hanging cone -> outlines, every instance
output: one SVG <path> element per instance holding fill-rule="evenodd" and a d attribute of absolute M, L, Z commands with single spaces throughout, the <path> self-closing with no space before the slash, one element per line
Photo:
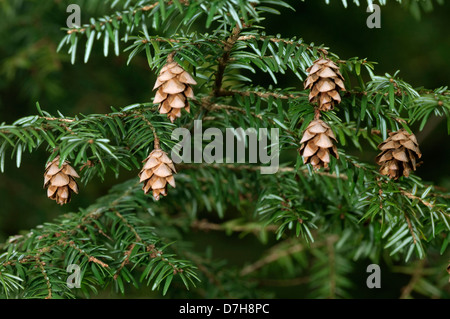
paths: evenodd
<path fill-rule="evenodd" d="M 172 161 L 165 152 L 158 148 L 153 150 L 150 154 L 144 161 L 144 165 L 140 173 L 139 172 L 140 182 L 144 182 L 143 188 L 142 188 L 147 195 L 151 190 L 156 201 L 160 199 L 160 195 L 167 196 L 167 184 L 169 184 L 175 188 L 175 180 L 173 176 L 176 171 Z"/>
<path fill-rule="evenodd" d="M 326 123 L 319 119 L 318 119 L 311 122 L 306 129 L 301 140 L 301 147 L 298 149 L 301 156 L 303 156 L 304 164 L 310 163 L 314 169 L 319 169 L 323 167 L 327 168 L 330 162 L 330 153 L 338 159 L 339 157 L 336 146 L 334 144 L 333 140 L 337 142 L 337 141 L 330 127 Z"/>
<path fill-rule="evenodd" d="M 153 89 L 157 89 L 157 91 L 153 103 L 159 103 L 159 110 L 161 114 L 167 114 L 167 115 L 172 123 L 176 120 L 175 119 L 181 116 L 181 109 L 185 109 L 187 112 L 191 112 L 187 98 L 192 98 L 194 97 L 191 85 L 197 84 L 193 77 L 181 67 L 178 63 L 173 61 L 166 64 L 161 70 Z"/>
<path fill-rule="evenodd" d="M 58 204 L 62 205 L 70 202 L 72 192 L 78 193 L 78 186 L 74 178 L 79 178 L 79 176 L 75 170 L 71 167 L 67 161 L 64 161 L 60 168 L 59 165 L 60 157 L 59 155 L 52 161 L 46 164 L 46 169 L 44 175 L 44 188 L 47 188 L 47 195 L 49 199 L 55 200 Z"/>
<path fill-rule="evenodd" d="M 310 103 L 318 103 L 319 111 L 328 111 L 333 109 L 335 104 L 341 102 L 340 91 L 345 91 L 344 79 L 339 70 L 339 68 L 332 60 L 320 58 L 321 59 L 316 60 L 312 66 L 306 70 L 309 74 L 304 83 L 305 89 L 311 89 L 309 96 Z"/>
<path fill-rule="evenodd" d="M 421 163 L 418 162 L 422 155 L 418 146 L 417 140 L 414 134 L 410 134 L 403 128 L 398 131 L 389 133 L 389 137 L 377 147 L 382 151 L 376 158 L 377 165 L 381 165 L 380 172 L 383 175 L 389 176 L 390 178 L 395 180 L 402 176 L 408 177 L 411 171 L 415 171 L 416 169 Z"/>

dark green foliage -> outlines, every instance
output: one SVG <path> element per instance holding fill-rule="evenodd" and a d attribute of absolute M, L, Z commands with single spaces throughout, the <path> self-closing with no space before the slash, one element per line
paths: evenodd
<path fill-rule="evenodd" d="M 425 296 L 448 297 L 449 293 L 443 289 L 445 261 L 435 255 L 447 255 L 450 230 L 449 191 L 422 180 L 417 174 L 394 182 L 379 174 L 374 162 L 358 157 L 367 149 L 374 150 L 391 132 L 401 128 L 422 130 L 431 115 L 446 117 L 450 135 L 450 92 L 447 87 L 435 89 L 414 88 L 395 74 L 375 75 L 375 62 L 355 57 L 343 60 L 331 51 L 327 56 L 337 62 L 346 81 L 341 103 L 333 111 L 322 114 L 322 119 L 331 126 L 338 140 L 339 160 L 333 159 L 329 171 L 314 171 L 304 164 L 297 152 L 304 129 L 314 117 L 314 109 L 302 84 L 308 67 L 329 48 L 298 39 L 265 34 L 264 16 L 290 5 L 282 1 L 202 0 L 142 1 L 92 1 L 102 14 L 79 28 L 66 30 L 57 50 L 69 53 L 72 63 L 89 63 L 94 47 L 101 45 L 105 58 L 112 54 L 126 57 L 120 61 L 128 65 L 138 56 L 144 56 L 155 75 L 165 63 L 168 55 L 174 53 L 174 59 L 196 77 L 195 98 L 191 103 L 191 111 L 173 124 L 150 102 L 114 106 L 108 114 L 52 115 L 37 103 L 37 114 L 20 118 L 10 125 L 0 124 L 0 167 L 3 173 L 5 161 L 14 160 L 18 168 L 28 155 L 40 148 L 49 151 L 48 161 L 59 155 L 79 170 L 84 185 L 113 173 L 117 178 L 125 170 L 138 173 L 157 136 L 164 151 L 169 152 L 176 142 L 170 137 L 176 127 L 192 129 L 194 120 L 203 120 L 203 128 L 276 128 L 280 130 L 281 166 L 275 175 L 261 175 L 258 166 L 249 164 L 179 164 L 176 179 L 177 187 L 157 203 L 143 193 L 137 178 L 113 186 L 108 194 L 89 206 L 11 238 L 3 245 L 0 257 L 0 296 L 7 298 L 87 298 L 110 287 L 123 294 L 133 287 L 143 289 L 147 286 L 170 297 L 239 298 L 272 297 L 272 292 L 261 287 L 279 273 L 281 282 L 297 279 L 308 288 L 305 297 L 332 298 L 350 298 L 355 285 L 350 278 L 355 262 L 362 259 L 389 264 L 401 263 L 397 271 L 411 275 L 415 267 L 425 267 L 423 261 L 430 254 L 429 268 L 412 289 Z M 209 250 L 202 254 L 193 252 L 189 236 L 193 229 L 222 231 L 241 236 L 254 236 L 264 245 L 271 245 L 254 263 L 248 262 L 240 268 L 215 259 Z M 78 263 L 83 275 L 81 290 L 68 289 L 66 267 Z M 287 73 L 295 74 L 299 82 L 295 88 L 278 88 L 277 83 Z M 418 1 L 402 1 L 417 15 Z M 273 84 L 265 87 L 257 79 L 269 75 Z M 204 212 L 219 223 L 203 221 Z M 425 158 L 426 165 L 432 165 L 433 159 Z M 432 1 L 421 3 L 427 10 Z M 175 289 L 182 286 L 191 291 Z"/>

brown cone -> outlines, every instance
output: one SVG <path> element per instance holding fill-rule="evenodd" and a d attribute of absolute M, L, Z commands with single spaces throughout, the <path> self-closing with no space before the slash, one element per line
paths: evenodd
<path fill-rule="evenodd" d="M 64 161 L 60 168 L 59 165 L 60 157 L 59 155 L 52 161 L 46 164 L 46 169 L 44 175 L 44 187 L 47 188 L 47 195 L 49 199 L 55 200 L 57 204 L 62 205 L 70 202 L 72 192 L 78 193 L 78 186 L 74 178 L 79 178 L 79 176 L 75 170 L 71 167 L 67 161 Z"/>
<path fill-rule="evenodd" d="M 319 111 L 328 111 L 333 109 L 336 102 L 339 104 L 341 102 L 340 91 L 345 91 L 344 79 L 339 70 L 339 68 L 332 60 L 320 58 L 314 62 L 314 64 L 306 70 L 309 74 L 304 83 L 305 89 L 311 89 L 309 96 L 310 103 L 318 103 Z"/>
<path fill-rule="evenodd" d="M 171 122 L 173 123 L 175 119 L 181 117 L 181 109 L 185 109 L 188 113 L 190 110 L 189 103 L 187 98 L 192 98 L 194 97 L 191 85 L 197 84 L 190 74 L 183 69 L 178 63 L 173 61 L 166 64 L 161 70 L 153 89 L 158 89 L 155 96 L 153 103 L 159 103 L 159 112 L 162 114 L 167 114 Z"/>
<path fill-rule="evenodd" d="M 140 182 L 144 182 L 143 189 L 146 195 L 152 190 L 153 196 L 158 201 L 161 195 L 167 195 L 167 184 L 169 184 L 175 188 L 175 180 L 173 175 L 176 171 L 172 161 L 165 152 L 158 148 L 153 150 L 150 154 L 144 161 L 144 165 L 140 173 L 139 172 Z"/>
<path fill-rule="evenodd" d="M 418 161 L 422 155 L 418 146 L 417 140 L 414 134 L 409 134 L 405 129 L 401 129 L 398 131 L 389 133 L 389 137 L 377 147 L 382 151 L 376 158 L 377 164 L 381 165 L 380 174 L 388 176 L 392 179 L 397 179 L 402 176 L 408 177 L 411 171 L 415 171 L 420 164 Z"/>
<path fill-rule="evenodd" d="M 318 119 L 311 122 L 306 129 L 301 140 L 301 146 L 299 149 L 300 155 L 303 156 L 304 164 L 310 163 L 314 169 L 326 168 L 330 162 L 330 153 L 338 159 L 339 157 L 336 146 L 334 145 L 333 140 L 337 142 L 333 132 L 327 124 L 321 120 Z"/>

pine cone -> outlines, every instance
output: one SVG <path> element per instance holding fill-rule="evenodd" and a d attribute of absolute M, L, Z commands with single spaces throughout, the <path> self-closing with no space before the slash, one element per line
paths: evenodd
<path fill-rule="evenodd" d="M 172 161 L 165 152 L 158 148 L 153 150 L 150 154 L 144 161 L 144 165 L 139 175 L 140 179 L 140 182 L 144 182 L 143 189 L 146 195 L 152 190 L 153 192 L 153 197 L 159 201 L 160 195 L 167 196 L 167 183 L 168 183 L 175 188 L 175 180 L 173 176 L 176 171 Z"/>
<path fill-rule="evenodd" d="M 344 79 L 339 70 L 339 68 L 332 60 L 320 58 L 314 62 L 314 64 L 306 70 L 309 74 L 304 83 L 305 89 L 311 89 L 309 96 L 310 103 L 318 103 L 319 109 L 321 111 L 328 111 L 333 109 L 335 102 L 340 103 L 341 99 L 339 91 L 345 91 Z"/>
<path fill-rule="evenodd" d="M 171 122 L 173 123 L 175 119 L 181 117 L 181 109 L 185 109 L 187 112 L 191 112 L 187 98 L 193 98 L 194 96 L 193 91 L 190 85 L 195 85 L 197 83 L 190 74 L 183 69 L 177 62 L 169 62 L 161 70 L 153 89 L 153 90 L 158 89 L 155 96 L 153 103 L 159 103 L 159 112 L 162 114 L 167 114 Z"/>
<path fill-rule="evenodd" d="M 58 204 L 62 205 L 68 203 L 71 199 L 71 195 L 72 191 L 78 194 L 78 186 L 74 178 L 79 178 L 79 176 L 75 170 L 71 167 L 67 161 L 64 161 L 60 168 L 59 165 L 60 157 L 59 155 L 52 161 L 46 164 L 46 169 L 44 175 L 44 187 L 47 187 L 47 195 L 49 199 L 55 200 Z"/>
<path fill-rule="evenodd" d="M 338 159 L 339 157 L 337 149 L 332 140 L 337 141 L 330 127 L 326 123 L 319 119 L 318 119 L 311 122 L 306 129 L 301 140 L 302 145 L 299 149 L 300 154 L 304 159 L 304 164 L 311 163 L 315 170 L 323 167 L 327 168 L 330 161 L 330 153 Z"/>
<path fill-rule="evenodd" d="M 395 180 L 402 176 L 408 177 L 411 171 L 416 169 L 421 163 L 418 163 L 418 160 L 422 155 L 419 149 L 417 140 L 414 134 L 409 134 L 405 129 L 401 129 L 398 131 L 389 133 L 389 137 L 377 147 L 382 151 L 376 158 L 377 164 L 381 165 L 380 172 L 382 175 L 386 175 Z"/>

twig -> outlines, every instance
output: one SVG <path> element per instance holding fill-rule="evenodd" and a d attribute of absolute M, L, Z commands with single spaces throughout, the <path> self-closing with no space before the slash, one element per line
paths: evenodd
<path fill-rule="evenodd" d="M 77 246 L 76 245 L 74 241 L 70 241 L 67 243 L 63 241 L 59 240 L 64 244 L 64 247 L 66 243 L 67 244 L 71 247 L 78 251 L 82 254 L 87 257 L 89 262 L 93 262 L 105 268 L 109 268 L 109 265 L 105 263 L 93 256 L 88 254 L 83 250 Z"/>
<path fill-rule="evenodd" d="M 191 224 L 191 228 L 204 231 L 208 231 L 212 230 L 217 231 L 226 231 L 230 230 L 234 232 L 245 232 L 250 231 L 253 233 L 257 233 L 261 230 L 276 231 L 278 227 L 275 225 L 262 226 L 258 225 L 237 225 L 229 226 L 221 224 L 217 224 L 209 222 L 205 219 L 201 220 L 194 220 Z"/>
<path fill-rule="evenodd" d="M 98 219 L 106 210 L 99 211 L 95 209 L 83 217 L 80 224 L 70 230 L 66 231 L 56 231 L 58 232 L 44 234 L 36 238 L 39 240 L 50 236 L 61 237 L 61 233 L 67 234 L 66 235 L 50 245 L 42 247 L 38 251 L 35 255 L 28 255 L 19 260 L 10 260 L 2 264 L 4 266 L 14 266 L 17 262 L 21 263 L 25 263 L 34 260 L 39 260 L 40 256 L 44 253 L 48 253 L 52 250 L 54 246 L 59 245 L 69 245 L 83 254 L 88 257 L 89 262 L 94 262 L 108 268 L 108 265 L 104 263 L 98 259 L 90 255 L 83 251 L 75 245 L 73 241 L 65 241 L 77 232 L 77 230 L 85 225 L 90 223 L 94 220 Z M 120 196 L 111 203 L 112 208 L 119 203 L 122 198 L 129 196 L 132 191 L 132 187 L 126 191 Z M 27 234 L 16 237 L 15 240 L 21 239 L 25 240 L 31 236 L 32 232 L 27 233 Z M 21 243 L 16 244 L 19 246 Z M 43 268 L 44 264 L 41 265 Z"/>
<path fill-rule="evenodd" d="M 204 259 L 197 255 L 186 251 L 182 252 L 191 260 L 195 263 L 200 271 L 206 276 L 210 283 L 214 284 L 227 298 L 231 298 L 232 297 L 227 289 L 224 288 L 221 282 L 217 277 L 217 274 L 210 271 L 203 263 L 204 263 Z"/>
<path fill-rule="evenodd" d="M 287 256 L 303 251 L 305 247 L 303 244 L 298 243 L 289 247 L 288 249 L 282 250 L 273 250 L 267 255 L 263 258 L 258 260 L 254 263 L 247 266 L 242 269 L 239 276 L 245 276 L 256 271 L 269 264 L 283 257 Z"/>
<path fill-rule="evenodd" d="M 178 164 L 178 166 L 183 169 L 196 169 L 201 168 L 208 167 L 216 169 L 225 168 L 230 170 L 239 171 L 245 170 L 248 171 L 260 171 L 264 166 L 250 165 L 243 165 L 221 164 L 207 164 L 209 165 L 203 164 Z M 339 177 L 334 174 L 322 171 L 314 171 L 314 174 L 316 174 L 333 178 L 337 178 L 345 180 L 349 178 L 345 175 L 340 174 Z M 279 167 L 277 173 L 295 172 L 295 168 L 291 167 Z M 305 168 L 306 169 L 299 169 L 299 171 L 305 174 L 309 174 L 309 170 Z"/>
<path fill-rule="evenodd" d="M 72 28 L 67 31 L 67 34 L 78 33 L 84 33 L 86 30 L 86 28 L 95 29 L 95 24 L 88 25 L 90 26 L 79 28 Z M 145 12 L 151 10 L 157 6 L 158 6 L 159 2 L 157 2 L 151 5 L 148 5 L 135 9 L 132 14 L 133 16 L 139 11 Z M 113 19 L 117 19 L 115 20 L 120 21 L 123 19 L 122 15 L 116 15 L 116 16 L 108 20 L 108 23 L 112 23 Z M 106 22 L 100 22 L 99 25 L 102 26 L 106 24 Z M 130 12 L 131 11 L 127 11 L 126 13 Z"/>
<path fill-rule="evenodd" d="M 124 256 L 125 254 L 125 258 L 121 264 L 119 268 L 113 276 L 114 280 L 117 280 L 117 278 L 119 275 L 122 269 L 129 263 L 129 259 L 132 251 L 136 245 L 135 243 L 132 243 L 127 251 L 125 251 Z"/>
<path fill-rule="evenodd" d="M 308 96 L 308 94 L 307 93 L 287 94 L 280 94 L 272 92 L 264 92 L 248 90 L 249 91 L 231 90 L 226 90 L 222 89 L 218 94 L 220 95 L 218 96 L 232 96 L 236 94 L 238 94 L 244 96 L 249 96 L 252 94 L 254 94 L 263 98 L 267 98 L 272 97 L 279 99 L 296 99 L 303 96 Z"/>
<path fill-rule="evenodd" d="M 151 129 L 153 133 L 154 139 L 154 149 L 159 149 L 160 147 L 160 140 L 158 136 L 155 128 L 151 122 L 142 114 L 140 114 L 136 116 L 141 118 Z"/>
<path fill-rule="evenodd" d="M 128 222 L 124 216 L 114 209 L 114 212 L 117 217 L 119 217 L 135 236 L 136 243 L 143 243 L 147 246 L 147 250 L 149 253 L 151 258 L 161 257 L 161 260 L 165 262 L 170 265 L 173 269 L 173 273 L 176 274 L 180 272 L 184 272 L 182 268 L 177 268 L 174 264 L 170 263 L 168 259 L 162 256 L 163 252 L 156 249 L 154 245 L 144 241 L 139 235 L 134 227 Z M 119 275 L 120 271 L 126 263 L 128 263 L 131 252 L 134 247 L 135 243 L 133 243 L 131 247 L 125 253 L 127 256 L 123 262 L 122 261 L 123 266 L 121 265 L 119 269 L 115 274 L 114 279 L 117 279 L 118 275 Z"/>
<path fill-rule="evenodd" d="M 314 110 L 314 120 L 319 120 L 321 116 L 321 113 L 319 108 L 317 107 L 315 107 Z"/>
<path fill-rule="evenodd" d="M 165 38 L 152 37 L 152 40 L 159 42 L 165 42 L 176 43 L 180 43 L 181 41 L 177 39 Z M 146 39 L 142 39 L 142 43 L 145 44 L 150 42 L 150 41 Z"/>
<path fill-rule="evenodd" d="M 297 253 L 302 251 L 306 248 L 303 244 L 295 242 L 286 249 L 282 249 L 280 246 L 286 245 L 286 242 L 283 242 L 277 245 L 272 246 L 267 255 L 261 259 L 257 260 L 256 262 L 245 267 L 240 271 L 240 276 L 245 276 L 249 274 L 258 270 L 266 265 L 271 263 L 283 257 Z M 322 246 L 326 244 L 326 241 L 313 243 L 308 248 L 317 248 Z M 327 238 L 330 242 L 334 242 L 339 238 L 335 235 L 331 235 Z"/>
<path fill-rule="evenodd" d="M 298 47 L 301 46 L 305 47 L 310 50 L 312 50 L 315 48 L 311 46 L 304 43 L 301 43 L 288 40 L 284 39 L 276 38 L 268 36 L 261 36 L 257 38 L 256 36 L 252 35 L 244 35 L 246 36 L 241 36 L 236 40 L 241 41 L 245 41 L 253 39 L 261 40 L 265 40 L 268 39 L 273 42 L 276 43 L 281 42 L 287 44 L 294 44 Z"/>
<path fill-rule="evenodd" d="M 75 119 L 58 118 L 50 117 L 40 117 L 38 118 L 44 119 L 48 121 L 55 121 L 66 122 L 71 123 L 75 121 Z"/>
<path fill-rule="evenodd" d="M 416 238 L 414 233 L 412 225 L 407 213 L 405 212 L 404 211 L 404 215 L 407 222 L 408 226 L 409 229 L 415 245 L 417 244 Z"/>
<path fill-rule="evenodd" d="M 434 205 L 429 202 L 424 200 L 421 198 L 414 195 L 410 193 L 405 190 L 404 190 L 399 187 L 398 188 L 402 194 L 409 198 L 414 200 L 418 200 L 424 205 L 430 208 L 434 208 Z"/>
<path fill-rule="evenodd" d="M 330 297 L 331 299 L 335 299 L 336 291 L 336 267 L 335 254 L 334 243 L 336 240 L 332 238 L 328 237 L 326 240 L 326 244 L 328 253 L 328 257 L 330 270 Z"/>
<path fill-rule="evenodd" d="M 218 65 L 218 69 L 216 73 L 214 85 L 213 90 L 213 96 L 219 96 L 222 87 L 224 72 L 230 58 L 232 48 L 238 39 L 241 31 L 240 27 L 237 24 L 232 31 L 231 36 L 227 40 L 224 47 L 224 52 L 218 60 L 219 64 Z"/>
<path fill-rule="evenodd" d="M 115 215 L 121 219 L 123 223 L 127 226 L 134 235 L 137 242 L 142 242 L 142 238 L 140 236 L 137 232 L 135 228 L 130 224 L 128 222 L 123 215 L 118 212 L 118 211 L 114 209 L 113 212 L 114 210 Z"/>
<path fill-rule="evenodd" d="M 411 279 L 407 285 L 402 288 L 402 292 L 400 298 L 401 299 L 405 299 L 409 298 L 412 291 L 419 280 L 422 276 L 425 262 L 425 259 L 420 259 L 422 260 L 419 260 L 416 267 L 414 267 L 414 271 L 412 275 Z"/>
<path fill-rule="evenodd" d="M 450 262 L 449 260 L 449 264 L 447 268 L 446 269 L 449 275 L 450 275 Z M 449 279 L 449 284 L 450 282 L 450 277 Z"/>
<path fill-rule="evenodd" d="M 48 295 L 44 298 L 47 299 L 52 299 L 52 290 L 50 281 L 45 269 L 45 263 L 40 260 L 40 254 L 39 254 L 34 257 L 36 262 L 37 263 L 46 282 L 47 289 L 48 291 Z"/>
<path fill-rule="evenodd" d="M 285 287 L 289 287 L 302 285 L 307 283 L 311 280 L 310 279 L 309 277 L 300 277 L 296 278 L 279 280 L 281 279 L 265 279 L 255 280 L 262 286 L 270 286 Z"/>

